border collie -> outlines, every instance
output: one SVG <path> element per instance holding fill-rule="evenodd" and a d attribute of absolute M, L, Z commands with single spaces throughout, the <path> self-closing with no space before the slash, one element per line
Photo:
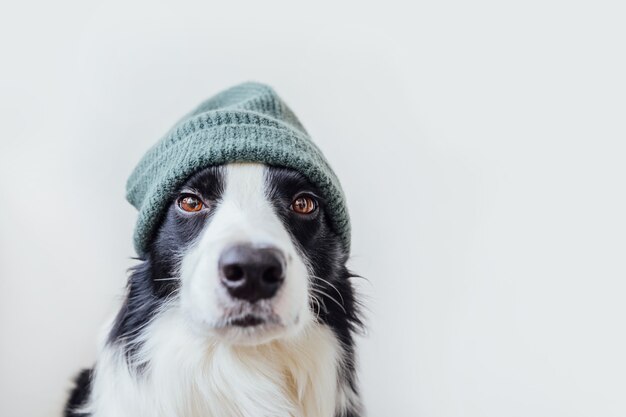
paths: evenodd
<path fill-rule="evenodd" d="M 101 344 L 95 366 L 80 373 L 65 409 L 65 417 L 197 417 L 260 416 L 355 417 L 363 414 L 356 387 L 354 334 L 362 326 L 351 280 L 354 275 L 345 267 L 348 256 L 331 226 L 320 191 L 295 170 L 252 163 L 235 163 L 204 169 L 191 176 L 173 197 L 146 256 L 131 270 L 125 300 L 119 312 L 106 329 L 106 338 Z"/>

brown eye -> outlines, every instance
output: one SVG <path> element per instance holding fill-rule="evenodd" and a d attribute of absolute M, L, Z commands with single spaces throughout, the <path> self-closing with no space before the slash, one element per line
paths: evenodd
<path fill-rule="evenodd" d="M 313 198 L 309 196 L 300 196 L 293 201 L 291 205 L 291 209 L 297 213 L 302 214 L 310 214 L 317 209 L 317 201 Z"/>
<path fill-rule="evenodd" d="M 202 202 L 198 197 L 191 195 L 185 195 L 180 197 L 178 201 L 178 205 L 183 211 L 190 212 L 197 212 L 201 210 L 204 206 Z"/>

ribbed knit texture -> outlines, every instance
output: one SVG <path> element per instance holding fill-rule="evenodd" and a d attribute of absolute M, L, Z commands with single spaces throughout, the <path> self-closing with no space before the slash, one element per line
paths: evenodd
<path fill-rule="evenodd" d="M 234 162 L 256 162 L 295 169 L 301 173 L 319 188 L 327 202 L 327 209 L 333 228 L 340 236 L 345 249 L 350 250 L 350 224 L 343 191 L 337 178 L 319 149 L 312 141 L 294 114 L 269 86 L 257 83 L 244 83 L 220 93 L 204 102 L 181 120 L 158 142 L 144 156 L 127 181 L 127 199 L 139 212 L 134 237 L 135 248 L 140 256 L 145 254 L 168 205 L 173 199 L 178 188 L 194 173 L 206 167 Z"/>

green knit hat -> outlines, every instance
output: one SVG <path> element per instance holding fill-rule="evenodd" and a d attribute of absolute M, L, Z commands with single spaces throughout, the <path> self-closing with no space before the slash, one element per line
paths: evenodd
<path fill-rule="evenodd" d="M 344 194 L 337 178 L 320 150 L 312 141 L 294 114 L 270 87 L 259 83 L 244 83 L 222 92 L 204 102 L 178 122 L 163 138 L 147 151 L 127 181 L 127 199 L 139 212 L 134 237 L 134 246 L 140 256 L 146 254 L 150 243 L 163 216 L 176 191 L 192 174 L 206 167 L 235 162 L 258 162 L 297 170 L 319 188 L 327 202 L 327 210 L 333 227 L 340 237 L 344 248 L 349 251 L 350 245 L 350 224 Z"/>

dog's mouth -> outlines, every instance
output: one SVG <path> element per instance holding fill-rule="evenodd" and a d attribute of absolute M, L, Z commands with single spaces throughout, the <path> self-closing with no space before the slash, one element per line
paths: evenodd
<path fill-rule="evenodd" d="M 270 300 L 265 300 L 258 303 L 237 302 L 229 305 L 223 308 L 223 315 L 218 321 L 216 327 L 224 329 L 229 328 L 252 329 L 259 329 L 281 325 L 282 321 L 278 314 L 274 310 Z"/>
<path fill-rule="evenodd" d="M 274 328 L 281 327 L 283 322 L 279 316 L 272 312 L 255 312 L 245 311 L 238 314 L 228 314 L 223 317 L 217 322 L 215 327 L 222 330 L 233 329 L 239 329 L 258 332 Z"/>
<path fill-rule="evenodd" d="M 260 313 L 247 312 L 238 314 L 232 314 L 224 316 L 212 325 L 212 331 L 216 335 L 220 337 L 223 341 L 246 345 L 256 345 L 267 342 L 283 335 L 289 328 L 279 316 L 273 313 Z"/>
<path fill-rule="evenodd" d="M 267 323 L 267 319 L 263 317 L 251 314 L 247 314 L 240 317 L 232 318 L 228 321 L 228 325 L 236 327 L 254 327 L 262 325 Z"/>

